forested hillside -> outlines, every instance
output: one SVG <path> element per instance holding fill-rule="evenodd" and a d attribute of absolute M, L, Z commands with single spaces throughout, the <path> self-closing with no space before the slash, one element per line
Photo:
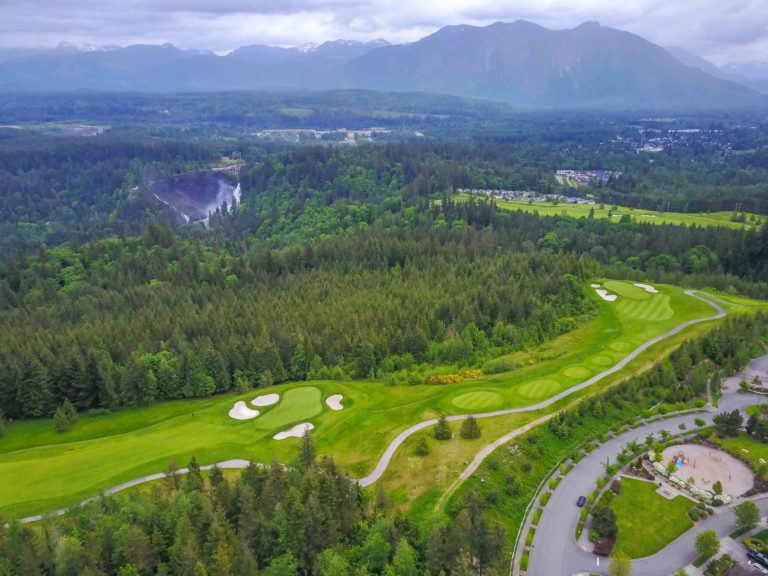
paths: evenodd
<path fill-rule="evenodd" d="M 198 396 L 304 378 L 382 377 L 419 364 L 476 365 L 489 355 L 536 345 L 576 326 L 589 312 L 581 286 L 588 277 L 600 274 L 736 290 L 758 297 L 768 295 L 768 228 L 752 231 L 642 224 L 625 219 L 620 222 L 499 212 L 491 202 L 454 202 L 448 192 L 457 183 L 467 186 L 497 178 L 500 185 L 525 173 L 532 183 L 544 172 L 496 158 L 497 148 L 481 148 L 465 162 L 466 147 L 455 145 L 391 145 L 341 149 L 316 147 L 273 152 L 251 151 L 251 166 L 241 173 L 242 204 L 211 219 L 212 232 L 152 223 L 140 238 L 112 239 L 39 251 L 36 256 L 5 256 L 0 282 L 0 355 L 6 368 L 0 374 L 0 396 L 7 417 L 48 416 L 67 399 L 80 409 L 144 405 L 165 399 Z"/>
<path fill-rule="evenodd" d="M 406 233 L 373 232 L 346 239 L 331 239 L 303 246 L 243 255 L 175 238 L 167 228 L 156 225 L 141 239 L 92 243 L 75 252 L 64 248 L 49 251 L 3 282 L 4 311 L 0 315 L 0 400 L 7 416 L 15 418 L 46 416 L 67 399 L 80 409 L 144 405 L 163 399 L 199 396 L 289 380 L 378 376 L 421 363 L 471 365 L 494 353 L 519 350 L 571 329 L 590 312 L 583 286 L 596 266 L 575 256 L 508 252 L 494 235 L 477 231 Z"/>
<path fill-rule="evenodd" d="M 334 93 L 319 99 L 298 95 L 162 97 L 120 96 L 114 100 L 96 95 L 68 98 L 54 104 L 40 95 L 21 106 L 17 98 L 6 96 L 5 122 L 28 122 L 0 129 L 0 248 L 4 254 L 123 234 L 136 234 L 151 220 L 170 220 L 167 208 L 148 192 L 151 182 L 180 173 L 218 165 L 224 156 L 248 163 L 241 176 L 245 204 L 236 225 L 228 224 L 228 232 L 282 243 L 345 231 L 359 223 L 412 224 L 417 203 L 450 195 L 458 188 L 521 190 L 577 196 L 593 195 L 599 202 L 656 210 L 684 212 L 732 211 L 736 222 L 749 212 L 768 213 L 768 140 L 763 116 L 712 117 L 704 115 L 662 120 L 640 119 L 628 113 L 600 116 L 595 113 L 529 114 L 459 101 L 436 104 L 429 97 L 415 96 L 399 104 L 390 94 Z M 400 121 L 404 127 L 383 137 L 389 144 L 346 146 L 290 146 L 284 141 L 255 138 L 253 130 L 282 125 L 273 115 L 295 109 L 290 126 L 342 128 L 341 113 L 360 113 L 372 123 L 380 116 L 385 125 Z M 595 182 L 576 188 L 557 182 L 555 170 L 609 170 L 617 174 L 604 183 Z M 82 127 L 96 130 L 93 136 L 68 137 Z M 640 153 L 648 141 L 659 145 L 659 153 Z M 111 122 L 115 125 L 71 124 L 75 118 L 82 122 Z M 414 138 L 419 129 L 429 132 L 429 137 Z M 319 133 L 305 138 L 312 143 Z"/>
<path fill-rule="evenodd" d="M 484 570 L 507 559 L 502 557 L 506 536 L 500 524 L 487 521 L 484 503 L 470 496 L 462 506 L 458 521 L 441 523 L 425 536 L 409 520 L 401 516 L 390 517 L 365 500 L 356 484 L 341 474 L 331 459 L 316 460 L 311 441 L 305 439 L 299 458 L 288 469 L 275 462 L 270 467 L 250 466 L 231 484 L 217 468 L 204 477 L 194 459 L 189 465 L 190 473 L 182 477 L 171 474 L 148 492 L 138 492 L 127 498 L 109 498 L 74 511 L 62 520 L 34 529 L 16 524 L 0 532 L 0 571 L 5 574 L 76 576 L 87 574 L 217 576 L 294 576 L 301 575 L 336 576 L 368 575 L 413 576 L 450 570 L 454 576 L 470 576 L 479 564 Z"/>
<path fill-rule="evenodd" d="M 210 147 L 167 141 L 143 141 L 106 138 L 96 141 L 81 138 L 43 139 L 14 139 L 4 142 L 0 141 L 0 252 L 35 249 L 41 244 L 55 246 L 71 240 L 81 242 L 90 238 L 122 234 L 137 234 L 151 218 L 164 218 L 160 204 L 152 201 L 139 187 L 147 181 L 190 169 L 214 161 L 215 155 Z"/>

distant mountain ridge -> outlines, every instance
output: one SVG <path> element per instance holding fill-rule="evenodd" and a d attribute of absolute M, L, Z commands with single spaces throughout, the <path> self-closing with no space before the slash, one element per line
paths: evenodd
<path fill-rule="evenodd" d="M 499 101 L 526 107 L 728 107 L 766 106 L 767 98 L 712 70 L 682 62 L 668 51 L 633 34 L 588 22 L 569 30 L 551 30 L 524 20 L 481 27 L 465 25 L 448 26 L 412 44 L 392 45 L 381 39 L 370 42 L 339 40 L 297 48 L 284 48 L 254 44 L 241 47 L 222 57 L 211 52 L 180 49 L 169 44 L 158 46 L 139 45 L 121 48 L 73 50 L 69 47 L 12 57 L 0 55 L 0 91 L 84 90 L 169 92 L 196 91 L 295 89 L 317 90 L 354 88 L 390 91 L 426 92 Z"/>
<path fill-rule="evenodd" d="M 761 92 L 768 94 L 768 63 L 755 62 L 740 64 L 731 64 L 723 66 L 719 66 L 680 47 L 668 47 L 667 50 L 682 63 L 688 66 L 699 69 L 715 77 L 740 84 Z"/>

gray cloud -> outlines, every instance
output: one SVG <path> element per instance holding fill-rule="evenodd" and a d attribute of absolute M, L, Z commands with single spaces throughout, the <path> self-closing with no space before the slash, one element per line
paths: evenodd
<path fill-rule="evenodd" d="M 171 42 L 183 47 L 205 48 L 222 51 L 250 43 L 293 45 L 339 38 L 365 40 L 382 37 L 394 42 L 413 41 L 445 25 L 463 23 L 482 25 L 498 21 L 525 19 L 553 28 L 573 27 L 586 20 L 593 20 L 639 34 L 659 44 L 682 46 L 720 63 L 741 60 L 768 60 L 768 14 L 764 0 L 627 0 L 620 4 L 611 0 L 421 0 L 0 0 L 0 46 L 29 46 L 54 45 L 62 41 L 112 45 L 117 44 Z"/>

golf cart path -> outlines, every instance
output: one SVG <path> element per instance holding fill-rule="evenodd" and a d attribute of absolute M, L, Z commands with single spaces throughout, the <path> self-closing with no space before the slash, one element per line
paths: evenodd
<path fill-rule="evenodd" d="M 675 335 L 693 325 L 722 318 L 726 315 L 726 311 L 712 300 L 728 303 L 706 292 L 687 290 L 685 294 L 706 303 L 715 309 L 717 313 L 713 316 L 686 321 L 666 333 L 646 341 L 612 367 L 605 370 L 583 382 L 565 390 L 546 400 L 529 406 L 472 414 L 447 416 L 446 421 L 462 421 L 472 416 L 477 419 L 521 413 L 532 412 L 546 408 L 564 398 L 593 385 L 602 379 L 623 369 L 626 365 L 652 346 Z M 357 481 L 361 487 L 370 486 L 382 477 L 399 447 L 412 435 L 437 423 L 437 417 L 416 424 L 403 431 L 390 442 L 372 472 Z M 513 438 L 546 420 L 550 416 L 544 416 L 498 439 L 478 452 L 473 460 L 449 489 L 448 495 L 474 472 L 493 451 Z M 144 476 L 118 485 L 105 491 L 104 494 L 113 494 L 141 484 L 161 479 L 166 475 L 161 472 Z M 250 461 L 236 459 L 200 467 L 205 471 L 216 466 L 220 468 L 239 469 L 246 468 Z M 36 515 L 21 519 L 23 523 L 38 521 L 49 515 L 59 516 L 65 514 L 68 509 L 64 508 L 45 515 Z M 83 501 L 81 505 L 94 501 L 96 496 Z M 177 474 L 186 474 L 188 469 L 178 469 Z M 698 294 L 705 294 L 707 298 Z"/>
<path fill-rule="evenodd" d="M 658 434 L 662 429 L 674 430 L 684 423 L 687 429 L 696 429 L 695 418 L 701 418 L 709 422 L 716 411 L 742 410 L 751 405 L 760 402 L 760 396 L 738 393 L 740 376 L 736 375 L 726 380 L 718 409 L 711 408 L 709 413 L 689 414 L 655 422 L 629 431 L 606 442 L 579 461 L 561 481 L 551 495 L 538 524 L 530 556 L 528 574 L 535 576 L 567 575 L 579 573 L 607 574 L 609 559 L 600 559 L 579 547 L 575 537 L 575 531 L 582 509 L 575 506 L 578 495 L 586 495 L 594 489 L 596 478 L 603 474 L 603 464 L 606 460 L 615 461 L 624 446 L 633 441 L 642 442 L 648 434 Z M 660 574 L 670 574 L 694 561 L 696 554 L 694 544 L 695 535 L 704 529 L 713 528 L 721 538 L 734 530 L 735 521 L 730 509 L 744 500 L 736 497 L 732 505 L 718 509 L 716 514 L 698 523 L 656 554 L 632 561 L 632 576 L 656 576 Z M 768 497 L 763 495 L 754 499 L 764 515 L 768 510 Z M 750 367 L 765 366 L 768 361 L 768 355 L 750 361 Z"/>
<path fill-rule="evenodd" d="M 582 382 L 555 395 L 544 401 L 524 407 L 492 411 L 474 414 L 447 416 L 446 421 L 460 421 L 472 416 L 477 419 L 536 411 L 550 406 L 562 399 L 591 386 L 608 376 L 622 370 L 626 365 L 652 346 L 675 335 L 692 325 L 724 318 L 726 311 L 712 300 L 727 303 L 716 297 L 705 292 L 689 290 L 684 293 L 705 303 L 716 309 L 716 314 L 712 316 L 686 321 L 666 333 L 648 340 L 613 366 Z M 369 486 L 381 478 L 398 448 L 413 434 L 437 423 L 437 419 L 433 418 L 414 425 L 400 433 L 388 446 L 374 469 L 370 474 L 359 480 L 359 484 L 363 487 Z M 521 433 L 516 430 L 482 449 L 460 476 L 457 482 L 461 483 L 473 473 L 487 456 L 497 448 Z M 708 299 L 698 294 L 704 294 L 712 299 Z"/>
<path fill-rule="evenodd" d="M 125 482 L 104 491 L 103 494 L 114 494 L 122 491 L 145 483 L 163 479 L 167 477 L 167 473 L 163 472 L 148 475 Z M 223 469 L 243 469 L 248 467 L 252 462 L 240 459 L 232 459 L 215 464 L 200 466 L 200 470 L 210 470 L 216 467 Z M 69 508 L 63 508 L 50 513 L 35 515 L 21 519 L 20 522 L 27 523 L 39 521 L 48 516 L 60 516 L 66 514 Z M 99 496 L 95 496 L 82 501 L 79 506 L 87 504 L 96 500 Z M 181 475 L 189 473 L 189 468 L 176 469 L 176 474 Z"/>

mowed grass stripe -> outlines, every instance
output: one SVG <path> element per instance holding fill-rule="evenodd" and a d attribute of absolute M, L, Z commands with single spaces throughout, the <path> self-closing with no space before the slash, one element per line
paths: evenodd
<path fill-rule="evenodd" d="M 653 296 L 652 294 L 627 282 L 622 282 L 609 280 L 604 282 L 604 287 L 610 291 L 617 294 L 620 298 L 636 300 L 647 300 Z"/>
<path fill-rule="evenodd" d="M 474 391 L 455 397 L 452 402 L 457 407 L 469 410 L 482 410 L 494 408 L 502 404 L 504 399 L 502 395 L 496 392 L 490 391 Z"/>
<path fill-rule="evenodd" d="M 630 318 L 641 321 L 659 321 L 668 319 L 673 316 L 673 311 L 669 304 L 669 297 L 661 294 L 657 294 L 652 298 L 644 301 L 624 299 L 620 299 L 616 302 L 616 306 L 622 314 Z"/>

